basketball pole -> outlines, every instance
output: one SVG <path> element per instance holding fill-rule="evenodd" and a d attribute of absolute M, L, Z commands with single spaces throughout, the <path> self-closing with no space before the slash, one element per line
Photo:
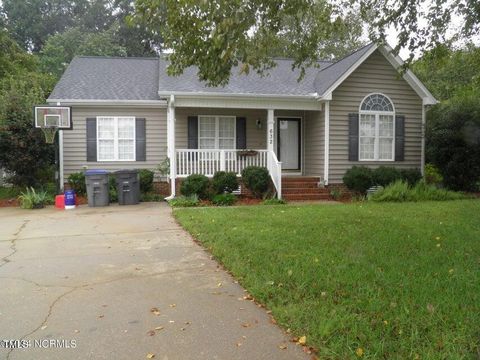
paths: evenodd
<path fill-rule="evenodd" d="M 59 130 L 58 133 L 58 144 L 59 164 L 59 186 L 60 192 L 64 192 L 64 170 L 63 141 L 63 130 Z"/>

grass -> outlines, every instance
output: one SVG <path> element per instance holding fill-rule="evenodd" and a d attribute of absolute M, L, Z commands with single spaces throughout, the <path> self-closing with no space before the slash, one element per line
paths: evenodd
<path fill-rule="evenodd" d="M 399 180 L 383 188 L 372 194 L 369 198 L 370 200 L 380 202 L 390 202 L 421 201 L 442 201 L 466 199 L 468 197 L 464 194 L 460 192 L 456 192 L 438 188 L 436 186 L 427 184 L 422 181 L 411 187 L 406 181 Z"/>
<path fill-rule="evenodd" d="M 267 206 L 219 208 L 176 209 L 174 213 L 179 222 L 210 250 L 239 280 L 252 295 L 270 309 L 278 322 L 297 336 L 307 335 L 307 344 L 316 348 L 321 359 L 477 359 L 480 353 L 480 200 L 463 200 L 461 201 L 410 203 L 367 203 L 331 206 L 305 205 Z"/>

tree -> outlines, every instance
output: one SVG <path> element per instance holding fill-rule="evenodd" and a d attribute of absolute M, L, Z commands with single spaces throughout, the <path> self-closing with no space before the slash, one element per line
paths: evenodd
<path fill-rule="evenodd" d="M 186 68 L 193 65 L 198 66 L 198 77 L 209 85 L 225 85 L 228 81 L 232 67 L 241 64 L 241 71 L 247 73 L 252 70 L 262 73 L 275 65 L 271 58 L 272 53 L 280 51 L 292 56 L 294 60 L 293 66 L 301 69 L 302 76 L 307 66 L 315 65 L 318 58 L 332 58 L 332 46 L 322 46 L 322 44 L 333 44 L 342 47 L 352 27 L 347 17 L 343 17 L 339 11 L 325 0 L 214 0 L 210 1 L 170 0 L 155 2 L 148 0 L 136 0 L 137 19 L 146 24 L 148 29 L 161 33 L 164 39 L 163 46 L 174 51 L 169 57 L 171 61 L 168 70 L 170 74 L 178 75 Z"/>
<path fill-rule="evenodd" d="M 0 80 L 4 77 L 8 75 L 12 75 L 24 70 L 33 71 L 36 65 L 35 59 L 31 56 L 23 51 L 15 41 L 11 38 L 9 36 L 6 31 L 0 29 Z"/>
<path fill-rule="evenodd" d="M 387 29 L 393 28 L 398 31 L 398 43 L 394 51 L 406 48 L 410 50 L 410 57 L 407 61 L 407 67 L 417 52 L 431 49 L 441 42 L 450 42 L 460 39 L 467 39 L 480 33 L 480 3 L 476 0 L 437 0 L 433 2 L 420 2 L 416 0 L 363 0 L 359 2 L 351 0 L 211 0 L 207 1 L 173 0 L 156 1 L 146 0 L 136 0 L 136 17 L 145 22 L 151 31 L 161 32 L 164 37 L 164 48 L 172 49 L 169 71 L 173 75 L 182 73 L 185 68 L 194 65 L 199 66 L 198 77 L 211 85 L 222 85 L 227 84 L 232 67 L 241 63 L 243 72 L 247 72 L 252 69 L 261 73 L 274 65 L 270 58 L 270 54 L 285 53 L 295 58 L 294 66 L 303 69 L 318 59 L 336 55 L 339 48 L 341 54 L 355 45 L 364 22 L 366 23 L 370 40 L 376 42 L 384 42 Z M 460 34 L 453 33 L 452 28 L 459 20 L 463 21 Z"/>
<path fill-rule="evenodd" d="M 472 44 L 468 44 L 463 48 L 457 49 L 453 49 L 447 45 L 439 45 L 433 49 L 425 53 L 419 60 L 412 64 L 413 70 L 416 74 L 433 94 L 438 100 L 446 100 L 451 98 L 460 92 L 464 93 L 470 89 L 480 89 L 480 48 Z"/>
<path fill-rule="evenodd" d="M 41 130 L 33 128 L 32 109 L 34 105 L 43 103 L 54 85 L 51 77 L 30 72 L 23 73 L 4 78 L 0 85 L 0 167 L 13 175 L 11 180 L 15 185 L 24 186 L 35 186 L 43 180 L 41 174 L 45 169 L 53 164 L 54 159 L 54 147 L 46 143 Z"/>
<path fill-rule="evenodd" d="M 40 69 L 59 78 L 75 55 L 120 56 L 126 56 L 127 52 L 126 48 L 120 45 L 116 35 L 115 26 L 110 29 L 102 32 L 88 33 L 80 28 L 72 28 L 62 33 L 51 36 L 46 42 L 40 54 Z"/>
<path fill-rule="evenodd" d="M 480 93 L 480 88 L 460 91 L 452 98 L 434 107 L 428 114 L 426 140 L 426 152 L 427 160 L 437 166 L 442 174 L 446 186 L 454 190 L 475 191 L 480 191 L 480 104 L 478 100 Z"/>
<path fill-rule="evenodd" d="M 420 2 L 416 0 L 362 0 L 358 6 L 355 1 L 350 1 L 349 11 L 361 13 L 363 20 L 369 24 L 369 38 L 374 41 L 384 41 L 386 36 L 386 30 L 393 27 L 398 33 L 398 43 L 395 49 L 396 53 L 402 48 L 410 49 L 410 62 L 413 58 L 417 50 L 425 51 L 434 48 L 437 44 L 450 42 L 461 39 L 469 39 L 480 34 L 480 2 L 476 0 L 441 0 Z"/>
<path fill-rule="evenodd" d="M 89 6 L 89 0 L 26 0 L 22 1 L 14 0 L 3 0 L 3 6 L 1 10 L 3 14 L 5 26 L 11 35 L 24 49 L 38 52 L 49 35 L 61 32 L 77 23 L 80 19 L 84 18 Z"/>

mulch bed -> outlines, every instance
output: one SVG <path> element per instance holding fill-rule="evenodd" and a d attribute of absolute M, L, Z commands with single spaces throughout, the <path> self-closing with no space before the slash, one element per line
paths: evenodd
<path fill-rule="evenodd" d="M 5 207 L 15 207 L 19 206 L 19 202 L 18 199 L 14 198 L 10 199 L 0 199 L 0 208 Z"/>

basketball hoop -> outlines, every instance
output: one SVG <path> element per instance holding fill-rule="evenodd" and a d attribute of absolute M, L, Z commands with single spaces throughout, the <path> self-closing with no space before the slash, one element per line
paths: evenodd
<path fill-rule="evenodd" d="M 54 144 L 55 140 L 55 136 L 58 130 L 72 130 L 71 112 L 71 108 L 62 106 L 44 106 L 35 106 L 34 110 L 35 120 L 35 127 L 41 129 L 44 134 L 46 143 L 50 144 Z"/>

